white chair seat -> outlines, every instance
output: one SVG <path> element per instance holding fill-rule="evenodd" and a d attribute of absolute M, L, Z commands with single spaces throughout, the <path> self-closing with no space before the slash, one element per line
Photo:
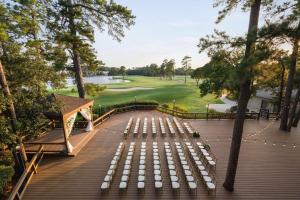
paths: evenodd
<path fill-rule="evenodd" d="M 167 160 L 173 160 L 173 157 L 171 156 L 167 156 Z"/>
<path fill-rule="evenodd" d="M 171 150 L 170 149 L 166 149 L 165 152 L 167 153 L 171 153 Z"/>
<path fill-rule="evenodd" d="M 207 176 L 203 176 L 204 181 L 207 182 L 212 182 L 212 181 L 211 177 Z"/>
<path fill-rule="evenodd" d="M 145 160 L 140 160 L 140 164 L 144 165 L 145 164 Z"/>
<path fill-rule="evenodd" d="M 203 144 L 200 142 L 195 143 L 199 146 Z"/>
<path fill-rule="evenodd" d="M 160 169 L 160 165 L 154 165 L 154 170 L 159 170 Z"/>
<path fill-rule="evenodd" d="M 195 150 L 194 149 L 190 149 L 189 150 L 191 153 L 195 153 Z"/>
<path fill-rule="evenodd" d="M 155 181 L 161 181 L 162 179 L 161 175 L 155 175 L 154 178 Z"/>
<path fill-rule="evenodd" d="M 180 160 L 186 160 L 185 156 L 180 156 L 180 158 L 179 156 Z"/>
<path fill-rule="evenodd" d="M 113 175 L 114 174 L 114 170 L 108 170 L 107 175 Z"/>
<path fill-rule="evenodd" d="M 189 182 L 194 182 L 194 177 L 192 176 L 186 176 L 186 180 Z"/>
<path fill-rule="evenodd" d="M 185 170 L 189 170 L 190 169 L 188 165 L 182 165 L 183 169 Z"/>
<path fill-rule="evenodd" d="M 153 145 L 157 145 L 158 143 L 157 142 L 153 142 Z"/>
<path fill-rule="evenodd" d="M 111 164 L 109 170 L 115 170 L 116 169 L 116 165 L 113 164 L 112 166 Z"/>
<path fill-rule="evenodd" d="M 146 152 L 142 152 L 141 151 L 140 156 L 146 156 Z"/>
<path fill-rule="evenodd" d="M 123 182 L 127 182 L 129 178 L 127 175 L 122 175 L 121 180 Z"/>
<path fill-rule="evenodd" d="M 216 188 L 216 187 L 214 183 L 210 182 L 206 182 L 207 188 L 211 190 L 217 189 Z"/>
<path fill-rule="evenodd" d="M 144 189 L 145 187 L 145 183 L 143 182 L 138 182 L 137 187 L 139 189 Z"/>
<path fill-rule="evenodd" d="M 173 165 L 168 165 L 169 170 L 175 170 L 175 166 Z"/>
<path fill-rule="evenodd" d="M 185 175 L 188 176 L 192 175 L 191 171 L 189 170 L 184 170 Z"/>
<path fill-rule="evenodd" d="M 158 149 L 153 149 L 153 152 L 158 152 Z"/>
<path fill-rule="evenodd" d="M 199 165 L 197 166 L 199 171 L 201 171 L 205 170 L 205 167 L 203 165 Z"/>
<path fill-rule="evenodd" d="M 171 182 L 178 182 L 179 178 L 176 176 L 170 176 Z"/>
<path fill-rule="evenodd" d="M 157 189 L 162 188 L 162 182 L 160 181 L 155 181 L 155 188 Z"/>
<path fill-rule="evenodd" d="M 112 176 L 108 175 L 106 175 L 104 179 L 104 182 L 110 182 L 112 180 Z"/>
<path fill-rule="evenodd" d="M 142 152 L 146 152 L 146 149 L 142 148 L 141 151 Z"/>
<path fill-rule="evenodd" d="M 166 161 L 168 162 L 168 165 L 174 165 L 174 161 L 170 160 Z"/>
<path fill-rule="evenodd" d="M 202 174 L 200 175 L 204 176 L 208 176 L 208 172 L 204 170 L 199 172 Z"/>
<path fill-rule="evenodd" d="M 140 156 L 140 160 L 145 160 L 145 156 Z"/>
<path fill-rule="evenodd" d="M 217 165 L 216 164 L 216 162 L 214 161 L 209 161 L 208 163 L 213 166 Z"/>
<path fill-rule="evenodd" d="M 145 165 L 141 165 L 143 164 L 139 165 L 139 169 L 141 170 L 145 170 Z"/>
<path fill-rule="evenodd" d="M 133 152 L 127 152 L 129 153 L 126 155 L 131 156 L 133 155 Z"/>
<path fill-rule="evenodd" d="M 153 155 L 154 156 L 159 156 L 158 152 L 154 152 Z"/>
<path fill-rule="evenodd" d="M 172 182 L 172 188 L 175 189 L 179 189 L 180 188 L 180 184 L 177 182 Z"/>
<path fill-rule="evenodd" d="M 116 165 L 117 163 L 117 161 L 116 160 L 112 160 L 111 163 L 111 165 Z"/>
<path fill-rule="evenodd" d="M 103 182 L 101 185 L 101 190 L 105 190 L 108 189 L 110 184 L 108 183 L 110 182 Z"/>
<path fill-rule="evenodd" d="M 180 161 L 182 165 L 187 165 L 187 161 L 186 160 L 182 160 Z"/>
<path fill-rule="evenodd" d="M 200 161 L 195 161 L 195 164 L 198 165 L 202 165 L 202 162 Z"/>
<path fill-rule="evenodd" d="M 202 154 L 205 156 L 209 156 L 209 153 L 205 152 Z"/>
<path fill-rule="evenodd" d="M 124 189 L 127 188 L 127 182 L 120 182 L 119 187 L 120 189 Z"/>
<path fill-rule="evenodd" d="M 175 145 L 180 145 L 180 143 L 179 142 L 175 142 Z"/>
<path fill-rule="evenodd" d="M 161 171 L 159 170 L 154 170 L 154 174 L 156 175 L 160 175 L 161 173 Z"/>
<path fill-rule="evenodd" d="M 212 161 L 212 158 L 208 156 L 206 156 L 206 158 L 208 161 Z"/>
<path fill-rule="evenodd" d="M 144 182 L 145 180 L 145 176 L 141 175 L 138 176 L 138 181 L 140 182 Z"/>
<path fill-rule="evenodd" d="M 176 176 L 177 174 L 175 170 L 169 170 L 170 177 L 171 176 Z"/>
<path fill-rule="evenodd" d="M 183 152 L 179 152 L 178 155 L 180 156 L 184 156 L 184 153 Z"/>
<path fill-rule="evenodd" d="M 132 156 L 126 156 L 128 157 L 125 159 L 130 160 L 132 159 Z"/>
<path fill-rule="evenodd" d="M 153 163 L 156 165 L 160 164 L 159 158 L 158 157 L 154 159 Z"/>
<path fill-rule="evenodd" d="M 139 175 L 145 175 L 145 170 L 139 170 Z"/>
<path fill-rule="evenodd" d="M 131 164 L 131 160 L 126 160 L 125 163 L 126 165 L 130 165 Z"/>
<path fill-rule="evenodd" d="M 193 152 L 192 151 L 191 156 L 195 157 L 193 156 L 197 156 L 197 153 Z"/>
<path fill-rule="evenodd" d="M 200 160 L 198 156 L 193 156 L 193 160 L 195 161 L 199 161 Z"/>
<path fill-rule="evenodd" d="M 123 175 L 129 175 L 130 173 L 130 171 L 128 170 L 123 170 Z"/>
<path fill-rule="evenodd" d="M 126 165 L 125 163 L 124 168 L 125 170 L 129 170 L 131 167 L 131 165 Z"/>
<path fill-rule="evenodd" d="M 172 153 L 167 152 L 166 155 L 167 156 L 172 156 Z"/>
<path fill-rule="evenodd" d="M 194 182 L 189 182 L 188 184 L 190 189 L 196 189 L 197 188 L 197 184 Z"/>

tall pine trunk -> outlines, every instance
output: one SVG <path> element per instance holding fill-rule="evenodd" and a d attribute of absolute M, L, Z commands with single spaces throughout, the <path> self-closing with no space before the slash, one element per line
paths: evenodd
<path fill-rule="evenodd" d="M 0 60 L 0 82 L 2 89 L 3 93 L 7 100 L 8 110 L 10 121 L 11 127 L 14 133 L 18 132 L 17 131 L 17 119 L 15 109 L 13 102 L 12 96 L 9 88 L 7 82 L 5 75 L 4 68 L 2 65 L 2 64 Z"/>
<path fill-rule="evenodd" d="M 281 108 L 283 95 L 284 85 L 285 79 L 284 81 L 285 71 L 285 67 L 283 63 L 281 64 L 282 66 L 281 76 L 280 79 L 281 79 L 280 84 L 278 98 L 277 111 L 277 115 L 279 115 Z"/>
<path fill-rule="evenodd" d="M 240 88 L 239 93 L 237 114 L 235 120 L 231 145 L 230 153 L 228 163 L 227 171 L 225 179 L 223 186 L 226 190 L 230 191 L 234 191 L 234 185 L 239 155 L 241 142 L 246 111 L 248 102 L 251 95 L 251 79 L 247 73 L 252 71 L 252 65 L 246 67 L 246 70 L 244 76 L 240 84 Z M 251 55 L 255 49 L 255 45 L 257 33 L 257 29 L 260 9 L 261 0 L 255 0 L 251 7 L 249 23 L 244 61 L 247 62 L 247 60 Z"/>
<path fill-rule="evenodd" d="M 293 90 L 293 81 L 296 70 L 297 58 L 298 50 L 299 46 L 300 28 L 300 21 L 299 23 L 296 32 L 296 36 L 294 40 L 293 51 L 292 55 L 291 56 L 291 65 L 289 70 L 288 79 L 285 95 L 284 102 L 284 106 L 282 107 L 281 116 L 280 129 L 286 131 L 288 127 L 287 125 L 288 121 L 290 107 L 292 90 Z"/>
<path fill-rule="evenodd" d="M 299 100 L 300 94 L 300 85 L 299 85 L 293 104 L 291 111 L 290 118 L 288 122 L 287 131 L 289 131 L 290 133 L 291 129 L 296 113 L 296 111 Z"/>
<path fill-rule="evenodd" d="M 75 25 L 74 18 L 73 5 L 72 0 L 68 0 L 69 8 L 69 26 L 71 34 L 73 38 L 72 45 L 72 52 L 73 56 L 72 58 L 74 69 L 75 74 L 75 78 L 77 86 L 78 93 L 80 98 L 85 98 L 85 92 L 84 85 L 82 68 L 80 64 L 80 57 L 78 51 L 78 45 L 75 40 L 77 34 Z"/>

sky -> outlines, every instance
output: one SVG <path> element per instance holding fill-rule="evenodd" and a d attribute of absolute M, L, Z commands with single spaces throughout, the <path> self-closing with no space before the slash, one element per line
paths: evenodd
<path fill-rule="evenodd" d="M 192 68 L 196 68 L 202 66 L 210 60 L 205 53 L 199 54 L 197 46 L 200 38 L 212 33 L 214 29 L 222 30 L 233 36 L 247 32 L 249 13 L 242 13 L 238 9 L 233 12 L 223 21 L 219 24 L 215 24 L 220 8 L 213 8 L 213 0 L 116 0 L 116 2 L 128 7 L 136 17 L 135 25 L 126 31 L 125 37 L 119 42 L 115 40 L 105 32 L 95 31 L 95 39 L 94 48 L 96 49 L 98 58 L 105 62 L 106 66 L 113 67 L 119 67 L 123 65 L 128 68 L 135 67 L 141 67 L 152 63 L 161 64 L 164 59 L 175 59 L 176 63 L 176 67 L 181 67 L 181 61 L 183 57 L 187 55 L 192 57 Z"/>

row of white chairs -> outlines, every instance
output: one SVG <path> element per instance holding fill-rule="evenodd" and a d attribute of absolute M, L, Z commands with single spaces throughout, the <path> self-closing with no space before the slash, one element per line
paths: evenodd
<path fill-rule="evenodd" d="M 192 170 L 189 165 L 185 155 L 184 150 L 179 142 L 175 142 L 175 145 L 178 155 L 181 165 L 183 171 L 185 176 L 184 176 L 187 183 L 188 187 L 191 193 L 192 192 L 196 192 L 197 194 L 197 184 L 195 179 L 192 173 Z"/>
<path fill-rule="evenodd" d="M 159 117 L 159 121 L 161 133 L 162 135 L 166 135 L 166 131 L 163 121 L 161 117 Z"/>
<path fill-rule="evenodd" d="M 145 184 L 146 178 L 145 174 L 146 166 L 146 142 L 142 142 L 141 147 L 140 154 L 139 171 L 137 187 L 138 191 L 144 191 L 145 189 Z"/>
<path fill-rule="evenodd" d="M 200 150 L 201 154 L 201 155 L 209 166 L 213 169 L 215 170 L 216 168 L 216 161 L 205 148 L 205 147 L 201 142 L 197 142 L 197 145 Z"/>
<path fill-rule="evenodd" d="M 103 181 L 101 185 L 101 191 L 103 192 L 107 191 L 110 187 L 112 181 L 116 171 L 121 157 L 124 149 L 124 145 L 121 141 L 112 160 L 108 171 L 107 172 L 106 176 L 105 176 Z"/>
<path fill-rule="evenodd" d="M 159 153 L 158 146 L 157 142 L 153 142 L 153 160 L 154 176 L 154 181 L 155 190 L 157 191 L 161 191 L 163 186 L 163 180 L 161 172 L 161 167 Z"/>
<path fill-rule="evenodd" d="M 191 136 L 194 132 L 195 131 L 191 128 L 187 122 L 184 122 L 183 124 L 187 130 L 187 131 Z"/>
<path fill-rule="evenodd" d="M 131 117 L 128 122 L 126 127 L 124 131 L 124 136 L 126 137 L 129 133 L 132 125 L 133 119 L 132 117 Z"/>
<path fill-rule="evenodd" d="M 119 186 L 120 191 L 127 189 L 129 179 L 131 171 L 132 161 L 134 153 L 135 147 L 135 142 L 131 142 L 129 148 L 126 159 L 124 165 L 123 171 L 121 179 Z"/>
<path fill-rule="evenodd" d="M 151 122 L 152 126 L 152 133 L 155 137 L 157 133 L 156 127 L 155 120 L 152 116 Z"/>
<path fill-rule="evenodd" d="M 144 118 L 143 129 L 142 133 L 144 136 L 147 135 L 147 125 L 148 119 L 146 118 Z"/>
<path fill-rule="evenodd" d="M 195 165 L 205 185 L 209 192 L 211 191 L 215 191 L 216 190 L 216 186 L 212 178 L 209 174 L 207 169 L 205 167 L 203 163 L 198 156 L 193 146 L 190 142 L 187 142 L 185 143 L 188 149 L 189 154 L 191 158 L 191 159 Z"/>
<path fill-rule="evenodd" d="M 175 136 L 175 129 L 174 129 L 170 119 L 167 117 L 166 119 L 169 130 L 171 135 L 174 136 Z"/>
<path fill-rule="evenodd" d="M 166 157 L 167 158 L 168 170 L 171 182 L 171 186 L 174 192 L 178 192 L 180 191 L 180 187 L 179 178 L 176 168 L 176 167 L 173 156 L 172 149 L 169 142 L 165 142 L 164 145 Z"/>
<path fill-rule="evenodd" d="M 136 135 L 138 134 L 138 132 L 140 124 L 140 118 L 137 118 L 134 130 L 133 134 Z"/>
<path fill-rule="evenodd" d="M 173 117 L 173 120 L 177 128 L 179 133 L 183 135 L 184 133 L 184 131 L 181 125 L 178 121 L 176 117 Z"/>

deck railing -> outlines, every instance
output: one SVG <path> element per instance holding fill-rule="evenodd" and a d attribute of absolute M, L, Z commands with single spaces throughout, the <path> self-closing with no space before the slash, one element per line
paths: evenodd
<path fill-rule="evenodd" d="M 13 200 L 17 199 L 18 200 L 22 199 L 22 197 L 33 175 L 37 173 L 37 169 L 43 157 L 43 145 L 41 145 L 39 149 L 35 155 L 32 158 L 30 162 L 22 174 L 20 178 L 14 188 L 8 199 L 9 200 Z"/>

